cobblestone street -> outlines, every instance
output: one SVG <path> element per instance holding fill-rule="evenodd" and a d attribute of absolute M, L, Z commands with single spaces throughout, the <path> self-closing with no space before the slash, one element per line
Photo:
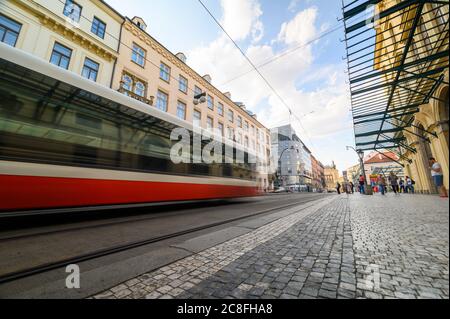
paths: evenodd
<path fill-rule="evenodd" d="M 448 258 L 449 222 L 448 200 L 422 195 L 407 195 L 395 196 L 390 193 L 387 197 L 351 195 L 333 196 L 312 205 L 293 209 L 291 214 L 241 236 L 183 259 L 152 272 L 137 277 L 98 295 L 93 298 L 178 298 L 182 299 L 197 298 L 248 298 L 252 299 L 279 298 L 299 299 L 322 298 L 366 298 L 370 299 L 389 298 L 449 298 Z"/>

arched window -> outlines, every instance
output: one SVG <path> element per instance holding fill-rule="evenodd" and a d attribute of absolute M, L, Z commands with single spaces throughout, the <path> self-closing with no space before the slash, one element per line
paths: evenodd
<path fill-rule="evenodd" d="M 128 91 L 132 91 L 133 82 L 130 76 L 126 75 L 124 75 L 122 79 L 122 85 L 123 89 L 127 90 Z"/>
<path fill-rule="evenodd" d="M 134 91 L 136 95 L 143 97 L 145 96 L 145 85 L 143 83 L 139 82 L 137 82 L 135 86 L 135 90 Z"/>

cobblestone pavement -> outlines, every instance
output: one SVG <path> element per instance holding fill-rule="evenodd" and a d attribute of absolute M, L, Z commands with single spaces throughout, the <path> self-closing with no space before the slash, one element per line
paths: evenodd
<path fill-rule="evenodd" d="M 320 298 L 448 298 L 449 284 L 448 272 L 449 268 L 448 248 L 449 234 L 449 218 L 448 201 L 435 197 L 419 195 L 388 196 L 383 198 L 377 195 L 369 197 L 357 195 L 351 196 L 344 195 L 321 201 L 315 205 L 290 215 L 244 235 L 149 273 L 145 274 L 93 297 L 96 298 L 239 298 L 259 299 L 270 298 L 303 299 Z"/>

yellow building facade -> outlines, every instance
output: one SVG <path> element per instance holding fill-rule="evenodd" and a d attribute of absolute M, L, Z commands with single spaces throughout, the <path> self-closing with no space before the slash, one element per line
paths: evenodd
<path fill-rule="evenodd" d="M 444 183 L 447 189 L 449 188 L 449 90 L 448 86 L 449 80 L 448 57 L 449 44 L 448 33 L 448 5 L 433 3 L 424 3 L 423 10 L 411 43 L 411 52 L 404 63 L 411 63 L 418 59 L 425 59 L 428 55 L 441 51 L 446 51 L 448 55 L 435 61 L 431 67 L 425 63 L 416 65 L 414 72 L 420 73 L 429 70 L 433 67 L 447 65 L 442 77 L 442 81 L 431 96 L 428 104 L 420 105 L 418 113 L 414 114 L 411 125 L 408 129 L 401 132 L 406 139 L 405 142 L 411 149 L 404 149 L 400 161 L 405 165 L 405 175 L 409 176 L 416 181 L 415 187 L 418 192 L 427 193 L 436 193 L 436 189 L 433 183 L 428 162 L 430 157 L 434 157 L 442 165 L 444 176 Z M 398 12 L 382 19 L 376 26 L 377 35 L 376 40 L 376 53 L 374 63 L 376 69 L 382 70 L 391 68 L 400 62 L 398 52 L 406 45 L 406 38 L 411 28 L 411 24 L 404 21 L 412 21 L 415 15 L 415 10 L 404 10 L 400 15 Z M 399 3 L 398 0 L 383 1 L 377 5 L 376 11 L 381 12 Z M 431 87 L 419 86 L 417 94 L 427 95 Z M 447 28 L 446 36 L 443 28 Z M 415 148 L 416 152 L 410 150 Z"/>
<path fill-rule="evenodd" d="M 209 130 L 217 130 L 226 138 L 233 140 L 258 154 L 263 166 L 269 165 L 271 145 L 270 131 L 260 123 L 255 115 L 247 110 L 243 104 L 233 102 L 230 93 L 223 93 L 212 84 L 212 78 L 208 75 L 202 76 L 188 66 L 186 57 L 183 53 L 173 54 L 147 32 L 146 22 L 141 18 L 135 17 L 132 19 L 126 18 L 122 28 L 121 43 L 112 88 L 129 96 L 177 117 L 192 123 L 196 126 Z M 261 188 L 266 189 L 272 188 L 268 172 L 260 177 L 259 183 Z M 204 103 L 194 104 L 194 96 L 201 93 L 206 93 Z"/>
<path fill-rule="evenodd" d="M 75 1 L 65 0 L 6 0 L 0 2 L 0 18 L 7 27 L 12 26 L 15 31 L 19 31 L 14 42 L 8 43 L 19 49 L 23 50 L 68 70 L 83 76 L 103 85 L 110 87 L 118 54 L 121 28 L 124 18 L 104 2 L 99 0 L 79 0 Z"/>

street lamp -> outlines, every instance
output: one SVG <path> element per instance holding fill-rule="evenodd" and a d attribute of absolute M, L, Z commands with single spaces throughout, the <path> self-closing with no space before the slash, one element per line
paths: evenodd
<path fill-rule="evenodd" d="M 365 185 L 364 186 L 366 195 L 373 195 L 373 192 L 371 187 L 368 183 L 366 177 L 364 163 L 364 151 L 360 150 L 357 150 L 351 146 L 347 146 L 346 148 L 347 150 L 351 149 L 355 151 L 357 154 L 360 161 L 360 165 L 361 173 L 364 178 Z"/>
<path fill-rule="evenodd" d="M 206 101 L 206 92 L 204 92 L 200 94 L 194 96 L 193 104 L 196 105 L 203 103 L 207 102 Z"/>

